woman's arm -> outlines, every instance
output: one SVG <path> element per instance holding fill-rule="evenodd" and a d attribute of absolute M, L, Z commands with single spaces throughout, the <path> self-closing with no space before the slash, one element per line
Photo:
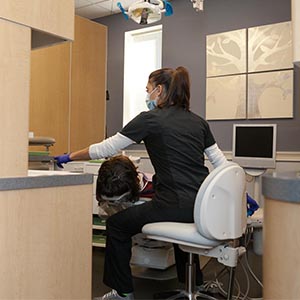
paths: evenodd
<path fill-rule="evenodd" d="M 69 156 L 69 157 L 71 161 L 76 160 L 87 160 L 91 159 L 90 155 L 89 154 L 89 147 L 70 153 Z"/>
<path fill-rule="evenodd" d="M 99 159 L 112 156 L 120 150 L 125 148 L 131 144 L 135 143 L 134 141 L 127 137 L 119 133 L 118 133 L 113 136 L 102 141 L 102 142 L 90 145 L 89 147 L 67 154 L 55 157 L 58 166 L 61 168 L 63 163 L 67 163 L 74 160 L 82 160 Z"/>
<path fill-rule="evenodd" d="M 112 156 L 118 152 L 119 150 L 123 149 L 132 144 L 135 143 L 134 141 L 120 133 L 118 133 L 111 137 L 110 137 L 99 143 L 90 145 L 88 151 L 89 157 L 92 159 L 98 159 Z M 84 149 L 82 155 L 86 155 L 86 149 Z M 78 155 L 80 156 L 80 152 Z"/>

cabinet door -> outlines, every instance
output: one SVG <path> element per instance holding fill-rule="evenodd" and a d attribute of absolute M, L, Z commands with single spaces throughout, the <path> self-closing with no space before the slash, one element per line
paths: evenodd
<path fill-rule="evenodd" d="M 55 138 L 56 142 L 55 146 L 50 148 L 51 154 L 55 155 L 80 149 L 103 139 L 105 135 L 105 118 L 106 112 L 105 108 L 106 80 L 106 27 L 102 25 L 80 17 L 75 18 L 75 41 L 44 48 L 32 50 L 31 63 L 30 119 L 30 131 L 34 132 L 35 136 L 49 136 Z M 31 147 L 31 150 L 44 150 L 44 148 Z"/>
<path fill-rule="evenodd" d="M 102 25 L 80 17 L 76 16 L 75 21 L 75 39 L 72 45 L 72 59 L 71 82 L 71 107 L 70 147 L 70 151 L 77 150 L 88 146 L 89 144 L 101 141 L 105 136 L 105 125 L 106 105 L 105 101 L 106 87 L 106 45 L 107 27 Z"/>
<path fill-rule="evenodd" d="M 91 241 L 92 235 L 91 201 L 86 201 L 92 197 L 92 184 L 69 186 L 58 186 L 43 188 L 36 188 L 21 190 L 0 191 L 0 235 L 1 239 L 0 254 L 0 263 L 1 267 L 0 278 L 0 300 L 12 299 L 33 300 L 86 300 L 91 299 L 92 249 Z M 48 185 L 52 180 L 47 178 L 44 183 Z"/>
<path fill-rule="evenodd" d="M 30 115 L 29 130 L 34 132 L 34 136 L 47 136 L 55 138 L 56 144 L 50 150 L 52 155 L 64 153 L 69 151 L 68 143 L 69 127 L 69 100 L 70 62 L 70 42 L 66 42 L 55 46 L 33 50 L 31 54 L 31 73 L 30 96 Z M 45 148 L 31 147 L 32 151 L 41 150 L 45 150 Z"/>
<path fill-rule="evenodd" d="M 28 124 L 28 111 L 29 101 L 28 97 L 29 89 L 30 49 L 30 28 L 0 19 L 0 111 L 0 177 L 22 176 L 27 175 L 27 166 Z"/>
<path fill-rule="evenodd" d="M 50 33 L 55 36 L 70 40 L 73 40 L 74 34 L 74 1 L 66 0 L 61 0 L 57 1 L 51 0 L 1 0 L 0 18 L 10 20 L 14 22 L 43 32 Z"/>

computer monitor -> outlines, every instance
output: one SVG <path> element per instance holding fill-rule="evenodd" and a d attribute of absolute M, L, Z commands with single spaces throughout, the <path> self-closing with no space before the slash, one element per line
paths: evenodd
<path fill-rule="evenodd" d="M 233 139 L 232 156 L 232 160 L 237 163 L 242 167 L 252 169 L 260 169 L 275 168 L 276 160 L 276 137 L 277 129 L 276 124 L 233 124 Z"/>

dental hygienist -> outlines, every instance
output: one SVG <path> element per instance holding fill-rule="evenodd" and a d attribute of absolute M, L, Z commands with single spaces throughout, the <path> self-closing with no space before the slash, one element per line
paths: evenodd
<path fill-rule="evenodd" d="M 130 266 L 131 250 L 131 236 L 141 232 L 143 226 L 148 223 L 167 221 L 193 223 L 193 208 L 197 192 L 201 184 L 209 173 L 204 164 L 204 152 L 214 167 L 226 163 L 226 159 L 218 147 L 206 121 L 190 111 L 190 83 L 188 71 L 182 66 L 176 69 L 165 68 L 154 71 L 150 74 L 146 89 L 148 94 L 146 102 L 150 110 L 146 112 L 142 112 L 131 121 L 117 134 L 97 144 L 90 145 L 89 147 L 69 154 L 56 157 L 58 165 L 74 160 L 98 159 L 111 156 L 133 143 L 144 142 L 155 171 L 154 189 L 155 193 L 152 201 L 126 209 L 108 218 L 106 225 L 106 232 L 107 236 L 105 254 L 104 276 L 103 281 L 113 290 L 98 299 L 134 299 L 133 292 L 133 285 Z M 184 281 L 185 273 L 183 264 L 177 262 L 187 255 L 177 248 L 176 261 L 179 281 Z M 202 275 L 199 269 L 197 275 L 197 285 L 202 284 Z"/>

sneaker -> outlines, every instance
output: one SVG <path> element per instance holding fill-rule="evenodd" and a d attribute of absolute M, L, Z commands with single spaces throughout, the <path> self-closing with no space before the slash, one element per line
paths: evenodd
<path fill-rule="evenodd" d="M 134 298 L 133 293 L 129 293 L 125 296 L 123 297 L 118 294 L 116 290 L 111 290 L 111 291 L 101 297 L 97 297 L 92 299 L 95 300 L 134 300 Z"/>

